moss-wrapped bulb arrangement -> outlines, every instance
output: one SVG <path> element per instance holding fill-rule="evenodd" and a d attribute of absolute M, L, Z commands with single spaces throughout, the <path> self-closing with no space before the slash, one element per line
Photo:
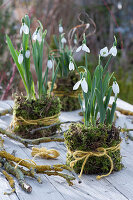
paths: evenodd
<path fill-rule="evenodd" d="M 15 50 L 11 41 L 9 37 L 6 36 L 8 47 L 20 74 L 27 94 L 26 96 L 20 95 L 22 96 L 16 96 L 15 100 L 15 104 L 13 110 L 13 120 L 11 124 L 12 131 L 16 134 L 24 138 L 38 138 L 53 135 L 56 131 L 59 126 L 55 126 L 43 131 L 34 132 L 34 134 L 29 133 L 31 130 L 43 126 L 48 126 L 53 124 L 59 122 L 59 117 L 61 108 L 60 101 L 58 97 L 53 97 L 52 94 L 53 87 L 56 80 L 56 76 L 58 71 L 58 67 L 54 68 L 54 58 L 48 54 L 48 60 L 46 68 L 44 75 L 43 75 L 44 43 L 47 30 L 43 31 L 43 27 L 40 21 L 38 21 L 39 25 L 31 37 L 30 26 L 30 20 L 28 15 L 25 15 L 22 21 L 22 25 L 20 31 L 21 36 L 22 34 L 22 48 L 19 52 Z M 33 58 L 37 79 L 37 88 L 35 92 L 35 86 L 30 69 L 31 51 Z M 48 74 L 51 69 L 52 71 L 52 75 L 51 86 L 48 92 Z"/>
<path fill-rule="evenodd" d="M 112 171 L 119 171 L 122 167 L 120 151 L 120 142 L 121 144 L 120 131 L 114 125 L 113 120 L 116 107 L 117 96 L 119 92 L 119 87 L 113 73 L 111 75 L 107 70 L 108 66 L 112 57 L 117 55 L 117 51 L 116 47 L 117 43 L 116 38 L 111 49 L 109 51 L 107 47 L 100 50 L 98 65 L 95 70 L 93 76 L 89 72 L 87 60 L 87 55 L 90 51 L 86 44 L 86 38 L 84 33 L 83 38 L 82 45 L 77 48 L 76 52 L 82 51 L 85 52 L 85 66 L 77 66 L 72 55 L 71 49 L 69 49 L 67 45 L 65 47 L 66 40 L 62 32 L 59 38 L 59 56 L 57 57 L 49 53 L 48 58 L 47 67 L 44 76 L 42 75 L 43 47 L 45 38 L 47 31 L 43 31 L 43 27 L 40 21 L 39 23 L 39 27 L 36 29 L 31 39 L 30 26 L 30 20 L 27 14 L 22 20 L 22 25 L 20 31 L 22 35 L 22 48 L 19 52 L 15 50 L 9 37 L 6 37 L 8 46 L 11 54 L 18 69 L 24 84 L 28 96 L 16 96 L 15 103 L 13 110 L 13 120 L 11 126 L 13 129 L 14 133 L 24 138 L 38 138 L 53 135 L 59 127 L 59 125 L 50 127 L 46 130 L 37 131 L 33 134 L 32 130 L 44 126 L 48 126 L 58 122 L 61 108 L 59 97 L 60 97 L 62 104 L 62 110 L 67 111 L 71 111 L 79 108 L 80 106 L 84 116 L 84 123 L 71 124 L 68 131 L 64 135 L 67 148 L 67 164 L 75 170 L 81 177 L 82 173 L 89 174 L 103 174 L 96 177 L 99 179 L 112 173 Z M 37 79 L 37 93 L 36 95 L 34 83 L 30 69 L 30 40 Z M 110 98 L 113 90 L 115 95 L 111 108 L 108 107 Z M 111 56 L 103 68 L 101 57 L 106 57 Z M 49 86 L 48 83 L 48 73 L 51 68 L 52 70 L 52 79 Z M 111 87 L 110 82 L 113 78 L 113 84 Z M 56 62 L 56 69 L 54 66 L 54 58 Z M 58 44 L 56 37 L 54 42 Z M 59 79 L 56 81 L 57 74 Z"/>
<path fill-rule="evenodd" d="M 84 117 L 84 123 L 71 124 L 68 131 L 64 135 L 65 139 L 65 143 L 67 147 L 67 158 L 66 163 L 76 171 L 74 172 L 80 173 L 79 177 L 81 177 L 82 173 L 87 174 L 98 174 L 97 179 L 107 176 L 114 171 L 119 171 L 122 167 L 120 151 L 120 145 L 121 141 L 120 134 L 120 130 L 115 127 L 113 122 L 116 106 L 117 96 L 119 92 L 119 87 L 113 74 L 109 74 L 107 71 L 108 66 L 110 61 L 113 56 L 116 56 L 117 52 L 116 46 L 117 44 L 116 37 L 112 47 L 109 52 L 107 47 L 100 50 L 99 59 L 98 65 L 95 70 L 93 76 L 89 72 L 87 61 L 87 53 L 90 53 L 90 49 L 87 47 L 86 42 L 85 33 L 84 38 L 80 47 L 78 47 L 77 52 L 81 50 L 85 52 L 85 66 L 80 66 L 82 69 L 81 73 L 78 71 L 80 75 L 80 80 L 74 85 L 73 89 L 76 90 L 80 87 L 82 88 L 83 96 L 82 94 L 83 100 L 79 93 L 79 100 L 80 104 Z M 108 106 L 112 91 L 112 89 L 115 95 L 111 110 Z M 101 57 L 105 57 L 109 56 L 110 55 L 109 59 L 104 67 L 102 65 L 102 61 Z M 110 81 L 113 77 L 113 84 L 114 85 L 110 86 Z"/>
<path fill-rule="evenodd" d="M 78 98 L 79 90 L 77 91 L 72 91 L 73 89 L 73 85 L 78 81 L 79 77 L 79 75 L 74 73 L 75 72 L 70 72 L 72 73 L 69 73 L 68 77 L 63 77 L 65 78 L 58 77 L 58 79 L 56 81 L 56 87 L 53 91 L 53 94 L 61 99 L 60 100 L 62 106 L 61 110 L 64 111 L 72 111 L 80 109 L 80 104 L 77 100 Z M 80 92 L 82 93 L 81 89 Z"/>
<path fill-rule="evenodd" d="M 113 165 L 113 171 L 118 171 L 122 169 L 121 157 L 119 148 L 115 151 L 111 149 L 107 151 L 107 155 L 103 155 L 103 156 L 99 155 L 99 157 L 92 154 L 98 152 L 98 148 L 103 148 L 107 150 L 109 148 L 119 145 L 121 141 L 119 128 L 118 129 L 113 126 L 100 125 L 94 126 L 85 127 L 83 124 L 71 124 L 68 131 L 64 134 L 65 139 L 65 143 L 68 149 L 67 155 L 67 159 L 66 162 L 69 166 L 71 162 L 75 160 L 73 156 L 73 153 L 77 151 L 90 152 L 92 153 L 88 158 L 83 169 L 83 173 L 86 174 L 106 174 L 110 171 L 111 167 L 110 159 L 106 156 L 108 155 L 112 159 Z M 73 167 L 76 173 L 80 173 L 81 169 L 86 157 L 76 162 L 77 163 Z"/>
<path fill-rule="evenodd" d="M 16 96 L 14 104 L 13 113 L 13 117 L 12 126 L 14 127 L 13 131 L 15 134 L 27 139 L 32 139 L 50 136 L 54 134 L 55 134 L 59 127 L 59 125 L 46 129 L 32 133 L 30 132 L 34 129 L 44 126 L 48 126 L 52 124 L 60 122 L 59 121 L 60 110 L 61 108 L 60 101 L 58 97 L 48 97 L 48 96 L 42 99 L 30 100 L 26 99 L 26 97 L 22 96 Z"/>

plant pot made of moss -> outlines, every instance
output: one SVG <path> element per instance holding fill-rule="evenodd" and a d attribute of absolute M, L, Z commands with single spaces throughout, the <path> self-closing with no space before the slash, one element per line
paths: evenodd
<path fill-rule="evenodd" d="M 111 126 L 101 125 L 86 127 L 82 124 L 78 123 L 76 124 L 71 124 L 68 131 L 64 134 L 65 139 L 65 143 L 67 147 L 68 150 L 67 155 L 67 159 L 66 161 L 67 165 L 70 165 L 70 162 L 74 160 L 72 152 L 78 151 L 91 152 L 96 152 L 98 147 L 108 148 L 113 147 L 121 143 L 120 133 L 119 129 L 118 129 L 113 125 Z M 104 156 L 98 157 L 91 155 L 93 156 L 88 157 L 88 158 L 84 167 L 83 172 L 85 174 L 107 174 L 110 170 L 111 166 L 110 161 L 107 156 Z M 121 158 L 120 149 L 116 150 L 118 151 L 108 151 L 108 154 L 111 158 L 113 162 L 113 171 L 117 171 L 121 170 L 123 166 L 121 162 Z M 76 173 L 80 173 L 81 171 L 82 166 L 85 159 L 80 160 L 76 162 L 76 163 L 73 168 L 74 169 Z"/>
<path fill-rule="evenodd" d="M 53 90 L 53 93 L 54 95 L 59 97 L 61 102 L 62 107 L 62 111 L 71 111 L 80 109 L 80 105 L 78 101 L 77 102 L 78 96 L 78 94 L 81 93 L 81 89 L 76 90 L 78 91 L 73 91 L 73 87 L 75 84 L 79 79 L 79 75 L 72 72 L 70 72 L 68 76 L 69 77 L 62 78 L 58 77 L 56 81 L 56 89 Z"/>
<path fill-rule="evenodd" d="M 13 133 L 20 136 L 20 137 L 28 139 L 32 139 L 39 138 L 52 135 L 59 129 L 59 125 L 48 128 L 41 131 L 37 131 L 32 134 L 29 132 L 32 130 L 46 125 L 45 122 L 40 122 L 36 124 L 32 123 L 27 124 L 27 121 L 30 120 L 46 119 L 48 117 L 59 115 L 61 107 L 59 98 L 55 97 L 46 97 L 43 99 L 29 100 L 24 96 L 16 96 L 15 99 L 15 101 L 13 109 L 13 120 L 11 124 L 12 127 L 13 125 Z M 16 122 L 16 118 L 19 119 L 17 123 Z M 24 121 L 19 118 L 23 118 L 25 121 Z"/>

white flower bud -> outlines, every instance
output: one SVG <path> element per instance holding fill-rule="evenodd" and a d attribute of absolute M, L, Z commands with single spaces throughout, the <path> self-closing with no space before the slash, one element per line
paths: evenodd
<path fill-rule="evenodd" d="M 75 69 L 74 65 L 72 61 L 70 61 L 69 65 L 69 69 L 70 71 Z"/>
<path fill-rule="evenodd" d="M 29 34 L 29 28 L 25 23 L 23 24 L 22 25 L 20 29 L 20 35 L 21 35 L 23 31 L 25 34 Z"/>
<path fill-rule="evenodd" d="M 53 64 L 52 60 L 48 60 L 47 62 L 47 66 L 50 70 L 51 68 L 52 70 Z"/>
<path fill-rule="evenodd" d="M 88 91 L 88 85 L 84 77 L 83 80 L 82 79 L 81 84 L 82 89 L 86 94 Z"/>
<path fill-rule="evenodd" d="M 116 97 L 119 92 L 119 86 L 117 82 L 115 82 L 117 81 L 113 82 L 112 88 L 115 95 Z"/>
<path fill-rule="evenodd" d="M 114 46 L 110 49 L 109 54 L 113 54 L 111 55 L 115 56 L 117 55 L 117 50 L 116 46 Z"/>
<path fill-rule="evenodd" d="M 21 64 L 22 64 L 23 60 L 23 54 L 19 54 L 18 59 L 18 63 Z"/>
<path fill-rule="evenodd" d="M 63 28 L 60 24 L 59 26 L 59 32 L 62 33 L 63 32 Z"/>
<path fill-rule="evenodd" d="M 63 43 L 63 44 L 67 42 L 65 38 L 64 37 L 61 39 L 61 43 Z"/>
<path fill-rule="evenodd" d="M 27 50 L 25 54 L 25 57 L 28 59 L 30 56 L 30 50 Z"/>

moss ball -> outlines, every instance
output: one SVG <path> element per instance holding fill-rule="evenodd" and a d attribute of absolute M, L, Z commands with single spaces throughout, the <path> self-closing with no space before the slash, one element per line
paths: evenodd
<path fill-rule="evenodd" d="M 65 143 L 69 151 L 67 153 L 67 159 L 66 161 L 67 165 L 70 165 L 70 162 L 74 160 L 74 159 L 71 153 L 77 151 L 77 150 L 89 152 L 96 152 L 98 147 L 102 147 L 107 148 L 118 145 L 121 141 L 119 128 L 118 130 L 114 125 L 111 126 L 101 125 L 85 127 L 83 124 L 78 123 L 76 124 L 71 124 L 68 131 L 64 134 L 65 139 Z M 87 161 L 84 167 L 83 173 L 86 174 L 102 174 L 107 173 L 110 171 L 110 167 L 111 167 L 109 159 L 105 156 L 99 157 L 94 156 L 90 156 Z M 121 159 L 120 150 L 116 150 L 118 151 L 108 151 L 108 155 L 111 157 L 114 166 L 113 171 L 118 171 L 122 169 L 123 165 L 122 166 Z M 84 159 L 79 161 L 74 165 L 74 169 L 76 173 L 80 173 L 82 165 L 84 161 Z"/>
<path fill-rule="evenodd" d="M 13 116 L 19 118 L 17 117 L 21 117 L 25 119 L 26 120 L 34 120 L 52 116 L 57 114 L 60 113 L 61 107 L 60 101 L 59 98 L 55 97 L 46 97 L 42 99 L 30 100 L 26 99 L 26 97 L 24 96 L 16 96 L 13 111 Z M 34 125 L 22 124 L 20 121 L 19 125 L 15 126 L 14 130 L 13 131 L 15 134 L 28 139 L 39 138 L 52 135 L 56 132 L 59 127 L 60 126 L 55 126 L 48 129 L 44 129 L 43 131 L 37 131 L 33 134 L 30 134 L 30 131 L 36 128 L 38 128 L 45 125 Z"/>

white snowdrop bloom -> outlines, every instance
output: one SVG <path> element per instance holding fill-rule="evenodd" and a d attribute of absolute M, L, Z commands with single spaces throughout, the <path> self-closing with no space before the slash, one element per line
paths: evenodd
<path fill-rule="evenodd" d="M 50 70 L 51 68 L 52 70 L 53 64 L 52 60 L 48 60 L 47 62 L 47 66 Z"/>
<path fill-rule="evenodd" d="M 117 55 L 117 50 L 116 46 L 114 46 L 109 50 L 109 54 L 113 54 L 111 55 L 115 56 Z"/>
<path fill-rule="evenodd" d="M 69 69 L 70 71 L 75 69 L 74 64 L 71 60 L 69 64 Z"/>
<path fill-rule="evenodd" d="M 86 25 L 86 29 L 87 29 L 91 26 L 90 25 L 88 22 Z"/>
<path fill-rule="evenodd" d="M 24 23 L 23 23 L 20 29 L 20 34 L 21 36 L 23 31 L 25 34 L 29 34 L 29 27 Z"/>
<path fill-rule="evenodd" d="M 77 44 L 77 39 L 74 39 L 74 44 Z"/>
<path fill-rule="evenodd" d="M 74 85 L 73 90 L 77 90 L 79 87 L 81 83 L 81 80 L 79 81 Z"/>
<path fill-rule="evenodd" d="M 18 63 L 21 64 L 22 64 L 23 60 L 23 54 L 19 54 L 18 59 Z"/>
<path fill-rule="evenodd" d="M 104 48 L 100 50 L 100 55 L 103 57 L 107 57 L 109 54 L 108 49 L 109 48 L 105 47 Z"/>
<path fill-rule="evenodd" d="M 59 33 L 62 33 L 63 32 L 63 28 L 60 24 L 59 26 Z"/>
<path fill-rule="evenodd" d="M 82 90 L 86 93 L 88 92 L 88 86 L 86 81 L 84 77 L 83 79 L 79 81 L 74 85 L 73 90 L 77 90 L 79 87 L 81 83 Z"/>
<path fill-rule="evenodd" d="M 25 57 L 28 58 L 30 57 L 30 50 L 27 50 L 25 54 Z"/>
<path fill-rule="evenodd" d="M 117 81 L 113 82 L 112 88 L 115 95 L 116 97 L 119 92 L 119 86 L 117 82 L 115 82 Z"/>
<path fill-rule="evenodd" d="M 88 48 L 86 44 L 83 44 L 77 48 L 76 52 L 78 52 L 82 50 L 88 53 L 90 53 L 90 49 Z"/>
<path fill-rule="evenodd" d="M 82 89 L 86 94 L 88 91 L 88 85 L 84 77 L 83 80 L 82 79 L 81 84 Z"/>
<path fill-rule="evenodd" d="M 63 44 L 67 42 L 64 36 L 61 40 L 61 44 L 62 42 Z"/>
<path fill-rule="evenodd" d="M 32 38 L 32 39 L 36 41 L 37 39 L 39 43 L 40 42 L 42 41 L 42 38 L 39 31 L 36 29 L 37 30 L 33 33 Z"/>

